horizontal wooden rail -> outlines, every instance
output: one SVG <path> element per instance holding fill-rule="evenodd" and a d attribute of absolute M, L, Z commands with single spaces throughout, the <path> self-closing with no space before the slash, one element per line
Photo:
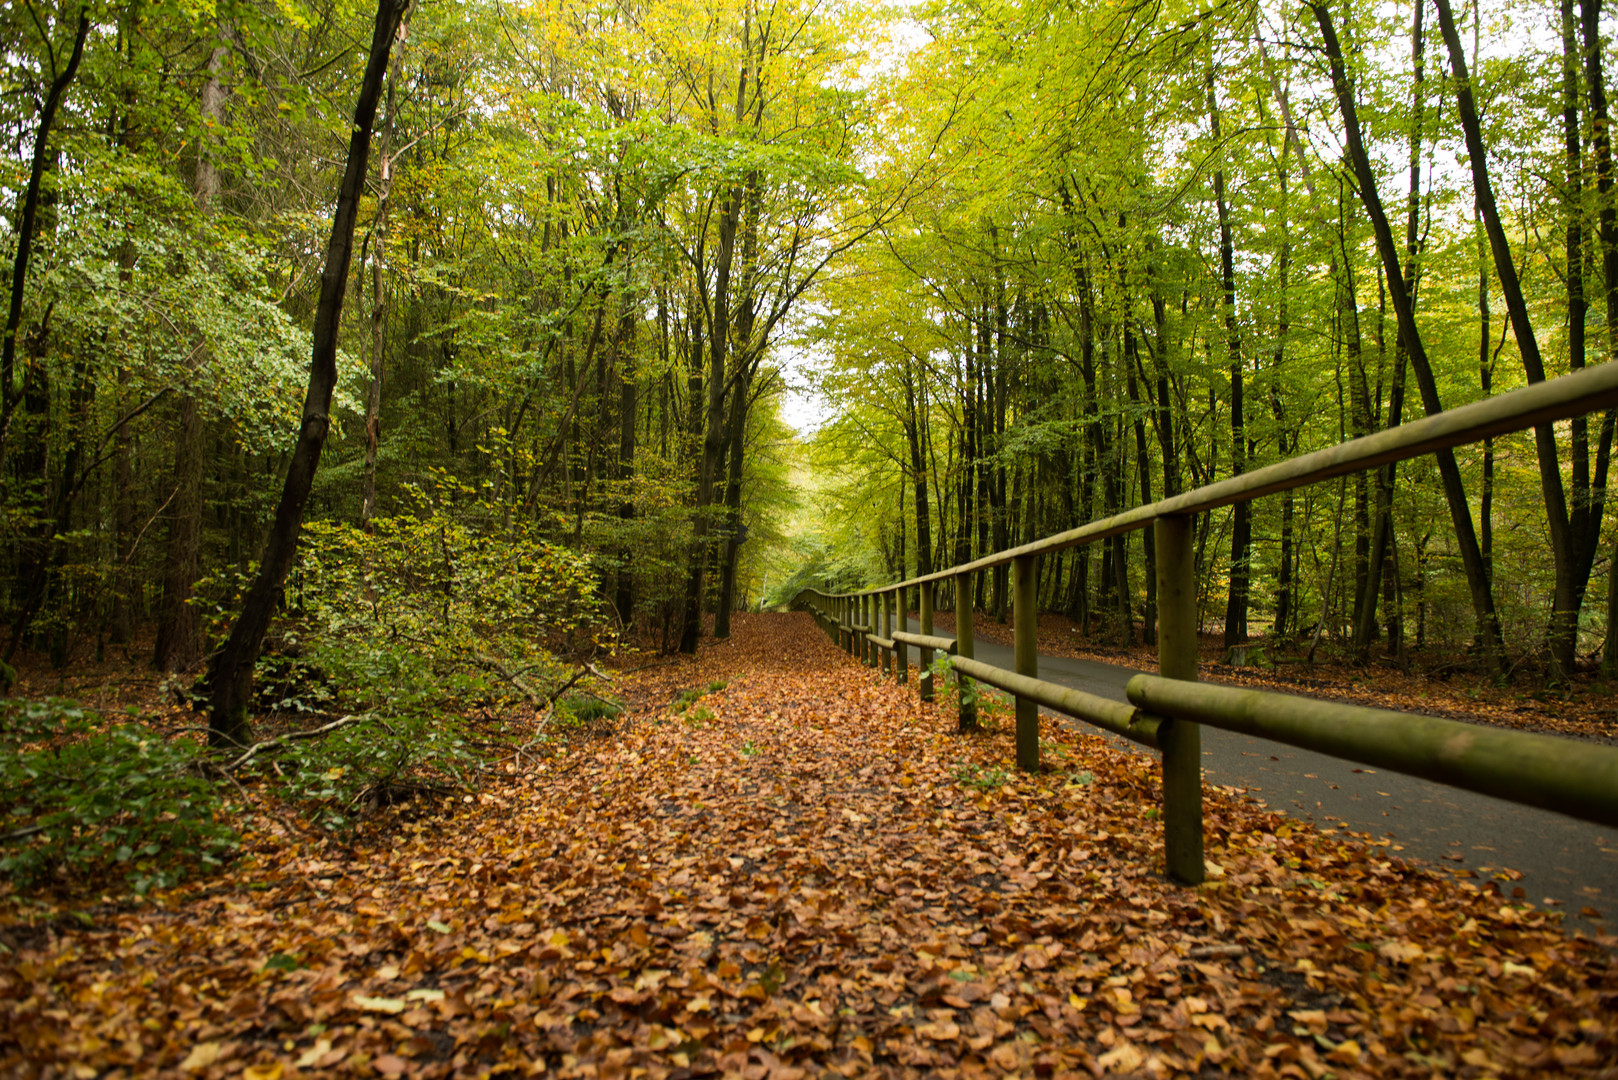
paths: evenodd
<path fill-rule="evenodd" d="M 871 645 L 883 650 L 893 650 L 895 647 L 894 639 L 871 635 L 867 639 Z"/>
<path fill-rule="evenodd" d="M 969 677 L 1150 747 L 1157 749 L 1160 718 L 1146 715 L 1131 705 L 1046 681 L 1021 675 L 980 661 L 956 657 L 951 660 L 952 667 Z"/>
<path fill-rule="evenodd" d="M 920 648 L 943 651 L 952 655 L 956 652 L 957 644 L 956 639 L 929 635 L 913 634 L 906 631 L 896 631 L 893 635 L 894 641 Z"/>
<path fill-rule="evenodd" d="M 1606 826 L 1618 826 L 1618 748 L 1583 741 L 1274 693 L 1194 683 L 1143 674 L 1131 678 L 1126 691 L 1131 703 L 1150 713 L 1238 732 L 1548 810 Z"/>
<path fill-rule="evenodd" d="M 1618 362 L 1609 362 L 1493 397 L 1248 472 L 1029 543 L 923 576 L 851 594 L 825 594 L 833 597 L 881 594 L 1012 563 L 1016 558 L 1049 553 L 1146 527 L 1160 518 L 1194 514 L 1483 439 L 1618 406 Z"/>

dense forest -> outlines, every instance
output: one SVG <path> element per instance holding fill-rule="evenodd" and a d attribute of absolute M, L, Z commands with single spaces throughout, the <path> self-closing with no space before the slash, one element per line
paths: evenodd
<path fill-rule="evenodd" d="M 32 649 L 59 666 L 121 648 L 175 674 L 174 692 L 206 698 L 241 643 L 264 705 L 299 705 L 295 667 L 397 688 L 454 670 L 532 697 L 546 666 L 626 636 L 666 652 L 727 634 L 731 610 L 933 570 L 1293 455 L 1610 358 L 1618 347 L 1618 235 L 1600 5 L 1352 5 L 640 3 L 49 3 L 0 12 L 10 284 L 0 372 L 0 569 L 7 663 Z M 1614 417 L 1607 413 L 1205 515 L 1196 532 L 1205 625 L 1227 639 L 1318 637 L 1357 654 L 1469 649 L 1480 669 L 1568 678 L 1600 653 L 1618 666 L 1608 600 L 1613 538 L 1603 532 Z M 1145 533 L 1042 561 L 1040 599 L 1104 640 L 1152 639 L 1153 548 Z M 1003 618 L 1010 598 L 1003 572 L 977 582 L 979 607 Z M 782 419 L 794 394 L 822 419 L 803 433 Z"/>

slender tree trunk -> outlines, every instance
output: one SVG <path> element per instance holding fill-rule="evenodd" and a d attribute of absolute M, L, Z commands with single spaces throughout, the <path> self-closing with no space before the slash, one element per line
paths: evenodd
<path fill-rule="evenodd" d="M 1393 542 L 1392 500 L 1397 464 L 1391 462 L 1377 472 L 1377 502 L 1375 520 L 1370 540 L 1367 573 L 1358 599 L 1351 646 L 1360 663 L 1368 660 L 1370 642 L 1375 632 L 1378 594 L 1384 587 L 1384 562 Z M 1405 279 L 1411 294 L 1411 303 L 1416 304 L 1418 283 L 1417 258 L 1421 182 L 1420 157 L 1423 140 L 1425 53 L 1424 18 L 1426 2 L 1415 3 L 1412 26 L 1413 95 L 1412 126 L 1408 147 L 1408 184 L 1405 255 Z M 1396 341 L 1395 371 L 1390 391 L 1387 429 L 1401 425 L 1408 352 L 1401 332 Z M 1399 647 L 1390 629 L 1389 651 Z"/>
<path fill-rule="evenodd" d="M 1448 0 L 1436 0 L 1439 26 L 1447 46 L 1455 81 L 1457 103 L 1474 182 L 1475 203 L 1482 217 L 1517 344 L 1530 384 L 1545 380 L 1545 373 L 1535 334 L 1494 195 L 1480 125 L 1471 90 L 1468 68 Z M 1555 584 L 1548 640 L 1550 659 L 1556 677 L 1566 680 L 1573 675 L 1578 616 L 1588 578 L 1588 564 L 1580 574 L 1581 561 L 1560 468 L 1554 424 L 1542 424 L 1535 429 L 1535 442 L 1555 571 Z M 1575 121 L 1573 136 L 1576 145 L 1578 135 Z M 1580 493 L 1575 489 L 1575 505 Z"/>
<path fill-rule="evenodd" d="M 376 510 L 376 480 L 381 431 L 380 409 L 385 366 L 386 295 L 384 274 L 387 255 L 389 216 L 393 175 L 392 145 L 396 129 L 397 86 L 401 76 L 402 54 L 396 51 L 391 58 L 386 84 L 386 111 L 378 142 L 379 179 L 373 239 L 374 250 L 371 267 L 372 305 L 369 322 L 369 375 L 365 400 L 364 431 L 365 442 L 362 469 L 359 527 L 368 532 Z M 401 21 L 401 29 L 407 30 L 407 21 Z"/>
<path fill-rule="evenodd" d="M 210 740 L 217 745 L 240 745 L 250 737 L 248 710 L 251 702 L 254 666 L 295 554 L 304 512 L 330 425 L 330 403 L 337 379 L 336 352 L 341 313 L 353 248 L 353 234 L 368 164 L 371 133 L 389 54 L 408 0 L 379 0 L 370 52 L 356 104 L 345 171 L 339 191 L 322 277 L 314 328 L 309 382 L 300 429 L 261 565 L 224 647 L 213 657 L 207 678 L 211 709 Z"/>
<path fill-rule="evenodd" d="M 1137 372 L 1140 367 L 1140 361 L 1134 336 L 1126 331 L 1127 394 L 1132 407 L 1136 454 L 1138 493 L 1137 504 L 1142 505 L 1153 503 L 1151 471 L 1144 413 L 1141 408 Z M 1156 624 L 1157 620 L 1156 564 L 1155 541 L 1152 529 L 1143 530 L 1144 568 L 1146 595 L 1142 618 L 1142 643 L 1154 646 L 1157 642 Z"/>
<path fill-rule="evenodd" d="M 725 504 L 728 530 L 723 543 L 720 596 L 716 608 L 715 636 L 720 639 L 730 637 L 730 615 L 735 599 L 735 586 L 740 545 L 741 515 L 745 433 L 752 393 L 753 367 L 750 361 L 743 361 L 747 364 L 733 393 L 734 397 L 729 426 L 729 443 Z"/>
<path fill-rule="evenodd" d="M 162 602 L 153 658 L 154 667 L 164 671 L 190 670 L 203 656 L 201 616 L 192 601 L 195 582 L 201 577 L 201 541 L 203 512 L 204 426 L 195 392 L 191 387 L 182 387 L 174 432 L 173 496 L 169 503 Z M 211 52 L 201 96 L 199 113 L 204 130 L 219 127 L 224 115 L 225 96 L 222 75 L 228 51 L 222 40 Z M 199 143 L 194 190 L 201 213 L 211 214 L 220 189 L 219 173 L 208 138 Z M 219 32 L 222 39 L 226 32 L 222 25 Z"/>
<path fill-rule="evenodd" d="M 1604 83 L 1603 50 L 1600 31 L 1601 0 L 1581 0 L 1581 25 L 1586 91 L 1588 96 L 1599 203 L 1596 229 L 1600 242 L 1603 292 L 1605 301 L 1608 361 L 1618 359 L 1618 208 L 1614 204 L 1614 175 L 1610 136 L 1610 121 Z M 1610 678 L 1618 675 L 1618 541 L 1612 552 L 1609 582 L 1607 633 L 1602 660 L 1602 674 Z M 1605 463 L 1598 460 L 1596 474 L 1591 486 L 1598 495 L 1605 495 Z M 1603 419 L 1602 445 L 1609 444 L 1616 414 L 1610 409 Z"/>
<path fill-rule="evenodd" d="M 1230 385 L 1230 413 L 1232 452 L 1231 476 L 1238 476 L 1245 472 L 1247 443 L 1245 428 L 1244 369 L 1237 314 L 1234 269 L 1234 246 L 1223 166 L 1214 169 L 1213 182 L 1220 236 L 1220 259 L 1223 294 L 1223 310 Z M 1251 535 L 1250 507 L 1246 501 L 1238 501 L 1232 508 L 1232 540 L 1224 639 L 1227 648 L 1247 640 Z M 1207 104 L 1213 138 L 1217 144 L 1222 139 L 1220 114 L 1215 93 L 1214 72 L 1210 61 L 1206 79 Z"/>
<path fill-rule="evenodd" d="M 620 364 L 619 437 L 617 477 L 624 491 L 619 508 L 619 519 L 626 524 L 636 517 L 636 505 L 629 488 L 635 474 L 635 459 L 637 451 L 638 375 L 636 364 L 635 342 L 638 317 L 633 297 L 627 295 L 623 297 L 618 335 Z M 626 628 L 633 624 L 635 601 L 635 574 L 629 562 L 634 556 L 634 549 L 625 549 L 625 565 L 619 570 L 615 601 L 620 620 Z M 626 281 L 629 266 L 626 258 Z"/>
<path fill-rule="evenodd" d="M 22 395 L 14 385 L 17 336 L 20 331 L 29 265 L 36 236 L 45 176 L 52 160 L 49 142 L 62 99 L 75 77 L 82 59 L 91 20 L 91 4 L 81 3 L 71 52 L 67 64 L 53 75 L 40 115 L 31 162 L 29 177 L 17 223 L 17 237 L 8 310 L 3 339 L 0 343 L 0 465 L 4 464 L 13 413 Z M 54 63 L 55 54 L 48 38 L 42 42 Z"/>
<path fill-rule="evenodd" d="M 1430 416 L 1443 410 L 1435 381 L 1415 319 L 1411 298 L 1401 271 L 1399 253 L 1376 187 L 1375 178 L 1364 146 L 1352 89 L 1344 68 L 1341 48 L 1327 6 L 1313 1 L 1309 4 L 1321 31 L 1331 70 L 1333 84 L 1345 128 L 1349 154 L 1363 203 L 1370 218 L 1398 322 L 1422 396 L 1424 408 Z M 1463 481 L 1453 451 L 1445 450 L 1435 453 L 1471 595 L 1484 662 L 1495 675 L 1504 672 L 1503 642 L 1489 582 L 1485 574 Z"/>
<path fill-rule="evenodd" d="M 173 474 L 173 493 L 169 501 L 162 604 L 153 657 L 154 667 L 164 671 L 184 671 L 195 665 L 202 655 L 201 624 L 196 606 L 191 601 L 194 585 L 200 574 L 200 555 L 204 453 L 203 448 L 204 431 L 196 397 L 187 390 L 179 400 L 174 431 L 175 464 Z"/>

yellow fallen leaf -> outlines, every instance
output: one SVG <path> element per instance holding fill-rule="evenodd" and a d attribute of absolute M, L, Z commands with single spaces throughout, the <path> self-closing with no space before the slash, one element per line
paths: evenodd
<path fill-rule="evenodd" d="M 406 993 L 406 1000 L 415 1001 L 425 1001 L 432 1002 L 444 1000 L 445 992 L 438 989 L 422 988 L 412 990 Z"/>
<path fill-rule="evenodd" d="M 404 999 L 373 997 L 356 994 L 353 998 L 354 1003 L 362 1009 L 366 1011 L 395 1014 L 403 1012 L 408 1005 Z"/>
<path fill-rule="evenodd" d="M 1378 949 L 1379 954 L 1386 958 L 1400 962 L 1407 962 L 1423 957 L 1423 951 L 1419 945 L 1406 941 L 1389 941 L 1383 943 Z"/>
<path fill-rule="evenodd" d="M 1341 1043 L 1327 1055 L 1329 1060 L 1346 1065 L 1353 1065 L 1358 1063 L 1362 1050 L 1355 1040 L 1349 1039 Z"/>
<path fill-rule="evenodd" d="M 187 1071 L 196 1071 L 209 1067 L 217 1061 L 221 1051 L 221 1044 L 217 1042 L 202 1042 L 194 1045 L 185 1060 L 181 1062 L 180 1069 Z"/>
<path fill-rule="evenodd" d="M 396 980 L 399 976 L 400 970 L 397 964 L 388 964 L 379 968 L 376 973 L 378 979 L 385 982 Z"/>
<path fill-rule="evenodd" d="M 273 1062 L 267 1064 L 253 1065 L 244 1070 L 242 1076 L 243 1080 L 281 1080 L 284 1070 L 283 1064 L 279 1062 Z"/>
<path fill-rule="evenodd" d="M 1127 1074 L 1137 1072 L 1144 1063 L 1144 1057 L 1139 1049 L 1132 1044 L 1125 1042 L 1098 1058 L 1097 1062 L 1104 1070 Z"/>
<path fill-rule="evenodd" d="M 321 1038 L 316 1041 L 313 1047 L 303 1053 L 297 1060 L 295 1064 L 297 1068 L 304 1069 L 312 1066 L 331 1051 L 332 1047 L 331 1039 Z"/>

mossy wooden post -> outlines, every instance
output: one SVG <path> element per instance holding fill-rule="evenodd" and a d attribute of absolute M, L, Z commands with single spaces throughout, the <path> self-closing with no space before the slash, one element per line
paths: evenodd
<path fill-rule="evenodd" d="M 862 615 L 861 622 L 867 629 L 862 635 L 862 660 L 867 667 L 874 667 L 876 662 L 875 648 L 870 639 L 876 632 L 876 611 L 875 598 L 868 593 L 861 596 Z"/>
<path fill-rule="evenodd" d="M 1170 877 L 1187 885 L 1201 884 L 1205 876 L 1202 829 L 1200 724 L 1169 719 L 1160 726 L 1158 734 L 1162 757 L 1163 814 L 1167 871 Z M 1197 611 L 1192 516 L 1159 517 L 1154 524 L 1156 551 L 1160 676 L 1193 682 L 1197 677 Z"/>
<path fill-rule="evenodd" d="M 1037 636 L 1037 612 L 1035 556 L 1030 555 L 1014 558 L 1012 566 L 1014 597 L 1014 670 L 1020 675 L 1037 679 L 1038 669 Z M 1038 704 L 1031 699 L 1018 696 L 1016 700 L 1016 763 L 1020 770 L 1037 773 L 1040 765 Z"/>
<path fill-rule="evenodd" d="M 929 648 L 920 648 L 918 660 L 918 692 L 920 701 L 933 701 L 933 676 L 931 667 L 933 660 L 933 650 Z M 920 634 L 924 636 L 933 635 L 933 583 L 927 582 L 921 585 L 919 591 L 919 612 Z"/>
<path fill-rule="evenodd" d="M 881 636 L 886 639 L 891 639 L 894 628 L 893 621 L 893 592 L 887 592 L 879 595 L 879 602 L 882 614 L 882 625 Z M 886 649 L 881 652 L 880 670 L 884 676 L 888 675 L 893 664 L 894 658 L 894 650 Z"/>
<path fill-rule="evenodd" d="M 863 624 L 865 609 L 865 597 L 856 595 L 853 599 L 853 617 L 850 623 L 856 627 Z M 864 664 L 866 660 L 864 641 L 864 635 L 857 629 L 853 631 L 854 647 L 853 654 L 860 663 Z"/>
<path fill-rule="evenodd" d="M 895 591 L 896 622 L 890 629 L 890 636 L 896 631 L 906 630 L 908 625 L 906 597 L 908 591 L 901 587 Z M 896 681 L 900 686 L 908 683 L 908 645 L 896 641 L 895 647 Z"/>
<path fill-rule="evenodd" d="M 972 580 L 970 571 L 956 575 L 955 582 L 957 655 L 974 660 L 972 612 Z M 978 725 L 974 684 L 970 678 L 956 674 L 959 697 L 959 709 L 958 732 L 965 733 L 977 730 Z"/>
<path fill-rule="evenodd" d="M 879 668 L 881 660 L 881 652 L 871 639 L 880 636 L 881 628 L 880 597 L 874 594 L 868 594 L 866 598 L 867 607 L 866 616 L 866 624 L 869 628 L 866 639 L 867 667 Z"/>

